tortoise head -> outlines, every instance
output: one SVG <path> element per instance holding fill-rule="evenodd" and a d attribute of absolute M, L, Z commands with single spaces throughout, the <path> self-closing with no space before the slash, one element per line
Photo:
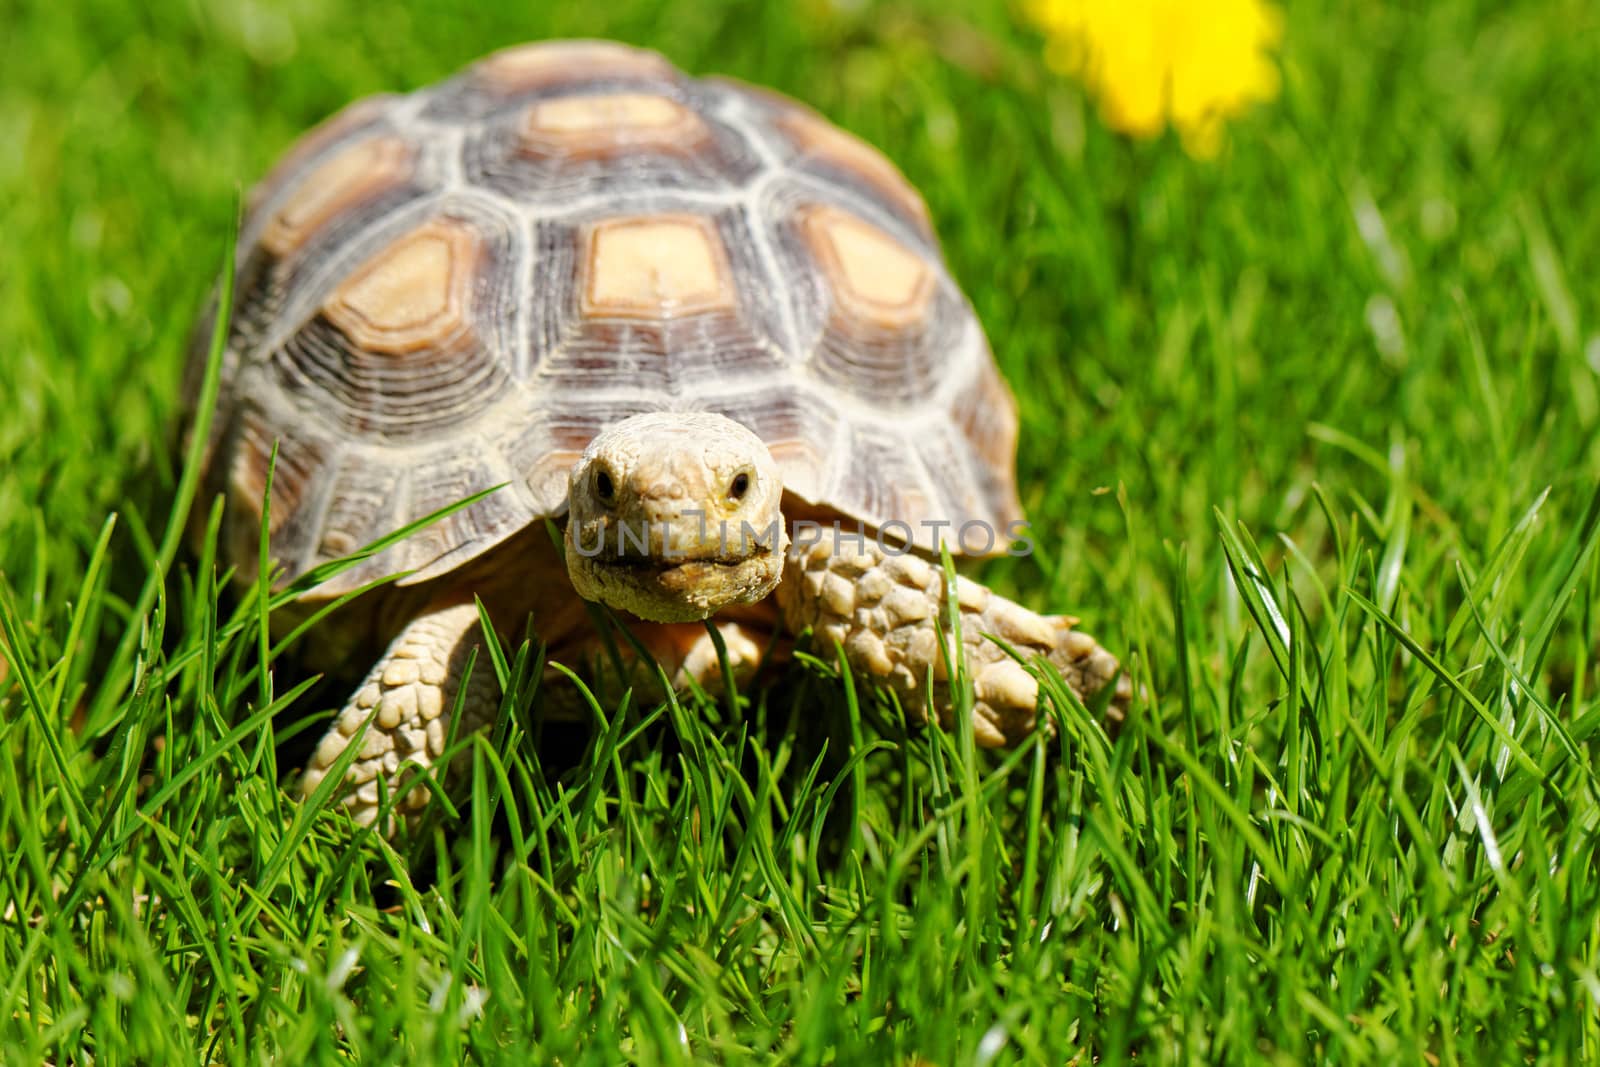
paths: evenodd
<path fill-rule="evenodd" d="M 782 479 L 776 463 L 762 439 L 733 420 L 712 413 L 660 413 L 639 414 L 617 423 L 594 438 L 570 472 L 565 538 L 567 566 L 576 593 L 656 623 L 705 619 L 729 604 L 757 602 L 772 592 L 779 581 L 787 539 L 781 507 Z"/>

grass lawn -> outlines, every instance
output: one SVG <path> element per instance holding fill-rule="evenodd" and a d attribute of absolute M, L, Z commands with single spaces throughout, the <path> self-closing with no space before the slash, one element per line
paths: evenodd
<path fill-rule="evenodd" d="M 1600 1057 L 1596 623 L 1600 594 L 1600 8 L 1586 1 L 1294 4 L 1285 14 L 1282 94 L 1235 124 L 1215 161 L 1191 160 L 1175 137 L 1134 143 L 1106 130 L 1076 88 L 1043 68 L 1041 42 L 1005 3 L 653 0 L 505 5 L 254 0 L 0 0 L 0 614 L 8 672 L 0 684 L 0 1063 L 837 1062 L 841 1063 L 1564 1062 Z M 358 94 L 424 85 L 498 45 L 559 35 L 611 36 L 659 48 L 691 72 L 725 72 L 796 95 L 885 149 L 920 188 L 1022 405 L 1021 481 L 1041 552 L 979 571 L 1026 605 L 1070 610 L 1131 665 L 1147 696 L 1111 736 L 1062 698 L 1057 733 L 1008 754 L 971 754 L 969 736 L 913 729 L 818 662 L 737 700 L 606 707 L 594 732 L 546 737 L 525 692 L 496 742 L 479 748 L 474 802 L 397 849 L 295 805 L 281 785 L 346 690 L 272 663 L 256 600 L 223 593 L 177 538 L 183 457 L 174 429 L 186 336 L 223 257 L 237 196 L 300 131 Z"/>

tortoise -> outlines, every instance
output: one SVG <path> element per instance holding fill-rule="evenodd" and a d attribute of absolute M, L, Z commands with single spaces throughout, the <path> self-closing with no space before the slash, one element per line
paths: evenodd
<path fill-rule="evenodd" d="M 1115 658 L 1065 616 L 1036 614 L 963 577 L 947 588 L 938 546 L 963 559 L 1017 551 L 1022 514 L 1015 482 L 1017 410 L 972 309 L 945 266 L 924 201 L 886 157 L 794 100 L 726 79 L 690 79 L 655 52 L 603 41 L 556 41 L 500 50 L 431 88 L 358 100 L 301 138 L 252 193 L 238 243 L 236 287 L 203 483 L 226 498 L 220 552 L 240 573 L 255 574 L 264 503 L 270 555 L 283 583 L 485 489 L 493 491 L 304 593 L 302 613 L 399 572 L 398 581 L 354 600 L 317 642 L 334 661 L 385 648 L 312 755 L 300 783 L 308 796 L 358 736 L 339 795 L 359 823 L 379 818 L 381 782 L 404 814 L 426 802 L 427 787 L 404 788 L 406 774 L 441 760 L 457 705 L 466 731 L 485 728 L 499 707 L 492 671 L 475 670 L 456 704 L 464 663 L 481 638 L 475 595 L 503 634 L 521 634 L 528 620 L 554 660 L 582 662 L 600 646 L 591 601 L 609 606 L 674 686 L 721 684 L 719 637 L 735 681 L 749 677 L 775 643 L 810 633 L 827 655 L 837 643 L 854 674 L 894 691 L 913 718 L 951 717 L 949 653 L 940 656 L 947 595 L 956 598 L 978 743 L 995 747 L 1023 739 L 1038 721 L 1039 682 L 995 637 L 1026 657 L 1043 656 L 1082 697 L 1125 702 L 1129 689 Z"/>

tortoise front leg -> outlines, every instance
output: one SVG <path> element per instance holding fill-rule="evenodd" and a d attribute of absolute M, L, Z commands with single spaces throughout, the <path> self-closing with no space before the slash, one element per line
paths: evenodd
<path fill-rule="evenodd" d="M 360 753 L 347 769 L 341 801 L 361 825 L 370 825 L 378 815 L 381 779 L 392 797 L 405 784 L 401 766 L 409 761 L 427 768 L 439 760 L 450 732 L 449 719 L 466 663 L 480 630 L 476 606 L 470 601 L 438 604 L 415 617 L 399 634 L 322 738 L 301 778 L 301 795 L 309 797 L 364 724 L 369 722 Z M 479 656 L 464 702 L 460 737 L 489 725 L 498 706 L 498 692 L 490 665 Z M 412 789 L 397 805 L 398 812 L 417 813 L 429 800 L 427 788 Z M 441 779 L 446 771 L 441 767 L 434 773 Z"/>
<path fill-rule="evenodd" d="M 691 681 L 712 694 L 722 693 L 724 682 L 721 660 L 705 623 L 665 624 L 638 628 L 641 641 L 663 668 L 676 690 L 688 689 Z M 713 620 L 724 645 L 729 666 L 737 685 L 750 680 L 761 660 L 764 636 L 760 631 L 740 622 Z"/>
<path fill-rule="evenodd" d="M 615 634 L 612 648 L 591 633 L 570 646 L 551 650 L 550 660 L 577 668 L 602 706 L 614 705 L 630 687 L 645 701 L 664 699 L 658 665 L 674 691 L 683 692 L 693 683 L 713 695 L 722 693 L 725 685 L 722 664 L 705 622 L 660 624 L 643 622 L 628 624 L 633 637 L 654 662 L 641 660 L 631 642 Z M 763 629 L 747 621 L 714 619 L 736 686 L 751 680 L 761 663 L 767 639 L 776 621 L 774 616 Z M 553 718 L 579 720 L 590 717 L 588 705 L 562 672 L 548 666 L 544 676 L 544 713 Z M 618 673 L 613 650 L 621 660 L 622 674 Z"/>
<path fill-rule="evenodd" d="M 926 681 L 931 675 L 936 714 L 947 727 L 951 723 L 948 673 L 939 651 L 938 623 L 944 614 L 945 590 L 942 569 L 913 554 L 890 555 L 869 538 L 791 546 L 777 595 L 786 627 L 796 634 L 809 627 L 828 649 L 837 640 L 854 672 L 896 690 L 905 709 L 926 721 Z M 1001 638 L 1025 657 L 1042 654 L 1059 669 L 1066 682 L 1087 702 L 1117 676 L 1119 662 L 1090 636 L 1074 629 L 1071 617 L 1038 615 L 960 576 L 956 582 L 965 669 L 974 684 L 974 735 L 980 746 L 993 747 L 1018 743 L 1036 726 L 1038 681 L 986 635 Z M 1132 687 L 1119 676 L 1113 703 L 1124 704 Z"/>

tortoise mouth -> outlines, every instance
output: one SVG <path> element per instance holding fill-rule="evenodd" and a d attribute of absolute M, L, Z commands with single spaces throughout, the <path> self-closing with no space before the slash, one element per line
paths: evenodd
<path fill-rule="evenodd" d="M 655 581 L 665 587 L 683 589 L 723 576 L 731 576 L 752 565 L 765 567 L 765 560 L 750 556 L 735 558 L 712 558 L 689 559 L 674 562 L 641 560 L 624 562 L 622 566 L 635 568 L 645 573 L 653 574 Z"/>
<path fill-rule="evenodd" d="M 670 557 L 646 556 L 598 557 L 590 562 L 641 581 L 656 584 L 668 589 L 686 591 L 700 584 L 722 580 L 747 572 L 768 570 L 777 556 L 769 550 L 761 550 L 738 556 L 720 554 L 692 557 L 674 556 Z"/>
<path fill-rule="evenodd" d="M 583 599 L 597 600 L 651 622 L 681 622 L 705 619 L 729 604 L 758 602 L 773 591 L 781 574 L 783 552 L 765 548 L 737 556 L 717 552 L 690 559 L 676 554 L 665 558 L 654 555 L 593 556 L 569 555 L 568 570 L 575 589 Z"/>

